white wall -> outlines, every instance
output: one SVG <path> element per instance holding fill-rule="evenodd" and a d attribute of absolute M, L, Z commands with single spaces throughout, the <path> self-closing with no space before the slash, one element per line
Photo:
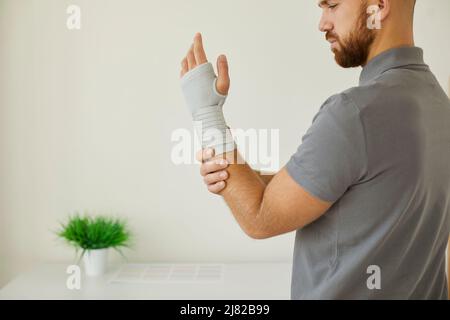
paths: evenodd
<path fill-rule="evenodd" d="M 293 234 L 263 241 L 251 240 L 243 234 L 222 200 L 208 193 L 202 183 L 197 165 L 175 166 L 170 162 L 171 134 L 177 128 L 192 128 L 179 87 L 179 64 L 197 31 L 202 32 L 208 56 L 214 62 L 218 54 L 225 53 L 229 59 L 232 84 L 230 95 L 225 108 L 229 125 L 241 128 L 280 128 L 280 164 L 284 165 L 295 150 L 321 104 L 330 95 L 357 84 L 359 70 L 342 70 L 335 65 L 327 43 L 317 29 L 320 11 L 315 0 L 306 1 L 176 0 L 0 0 L 0 286 L 20 272 L 41 261 L 72 261 L 73 251 L 51 233 L 67 215 L 79 209 L 127 216 L 137 239 L 134 250 L 126 252 L 131 261 L 289 261 L 292 255 Z M 427 61 L 443 86 L 448 88 L 450 45 L 448 39 L 450 4 L 448 0 L 419 0 L 416 12 L 416 44 L 424 48 Z M 69 4 L 80 5 L 82 12 L 82 30 L 69 32 L 66 27 L 66 9 Z"/>

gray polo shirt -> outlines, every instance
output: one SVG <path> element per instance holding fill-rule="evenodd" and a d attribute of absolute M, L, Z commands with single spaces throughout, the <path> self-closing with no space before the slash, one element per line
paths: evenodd
<path fill-rule="evenodd" d="M 358 86 L 331 97 L 320 107 L 296 152 L 285 165 L 291 177 L 314 196 L 333 203 L 332 207 L 319 219 L 297 231 L 295 243 L 291 293 L 291 299 L 447 299 L 447 288 L 445 268 L 445 252 L 450 230 L 450 104 L 447 96 L 423 59 L 423 50 L 417 47 L 402 47 L 388 50 L 375 57 L 363 68 Z"/>

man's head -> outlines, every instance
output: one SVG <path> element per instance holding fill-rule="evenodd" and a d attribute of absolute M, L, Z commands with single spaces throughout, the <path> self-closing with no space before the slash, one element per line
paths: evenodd
<path fill-rule="evenodd" d="M 327 41 L 329 41 L 337 63 L 344 68 L 362 66 L 366 64 L 370 56 L 373 56 L 373 50 L 379 49 L 378 47 L 394 46 L 407 43 L 407 38 L 412 36 L 412 24 L 415 0 L 319 0 L 319 6 L 323 11 L 319 26 L 320 31 L 324 32 Z"/>

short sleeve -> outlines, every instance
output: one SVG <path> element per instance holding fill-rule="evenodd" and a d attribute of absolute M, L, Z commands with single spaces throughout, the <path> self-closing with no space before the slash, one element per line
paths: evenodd
<path fill-rule="evenodd" d="M 339 94 L 331 97 L 322 105 L 318 113 L 314 116 L 311 126 L 303 136 L 301 144 L 285 166 L 289 175 L 300 185 L 313 195 L 324 201 L 334 202 L 341 197 L 348 188 L 363 177 L 367 169 L 367 159 L 364 129 L 361 121 L 359 108 L 344 94 Z"/>

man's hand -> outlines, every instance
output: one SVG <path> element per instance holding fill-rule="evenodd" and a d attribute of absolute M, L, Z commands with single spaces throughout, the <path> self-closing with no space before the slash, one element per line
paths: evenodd
<path fill-rule="evenodd" d="M 200 173 L 203 177 L 204 182 L 211 193 L 218 194 L 225 188 L 226 184 L 226 180 L 229 176 L 226 169 L 229 165 L 227 160 L 222 158 L 218 158 L 214 159 L 214 149 L 209 148 L 207 149 L 199 150 L 196 155 L 196 159 L 200 162 L 202 162 L 200 169 Z"/>
<path fill-rule="evenodd" d="M 197 33 L 194 38 L 194 41 L 191 46 L 185 58 L 182 60 L 181 65 L 182 68 L 180 74 L 181 79 L 185 74 L 199 65 L 208 62 L 203 46 L 201 33 Z M 217 60 L 217 65 L 218 77 L 216 85 L 216 89 L 219 93 L 223 95 L 227 95 L 230 87 L 230 81 L 228 64 L 227 59 L 225 55 L 220 55 Z"/>
<path fill-rule="evenodd" d="M 236 145 L 223 113 L 223 106 L 227 98 L 230 82 L 228 71 L 228 64 L 225 56 L 220 56 L 217 60 L 217 65 L 218 77 L 211 62 L 208 62 L 206 56 L 203 46 L 201 34 L 197 33 L 194 38 L 194 42 L 191 46 L 186 57 L 181 61 L 182 68 L 180 75 L 180 85 L 188 108 L 191 114 L 198 137 L 200 137 L 202 148 L 213 147 L 218 155 L 230 152 L 236 149 Z"/>
<path fill-rule="evenodd" d="M 217 158 L 214 158 L 214 149 L 208 148 L 207 149 L 199 150 L 196 155 L 197 161 L 201 162 L 200 173 L 203 177 L 204 182 L 210 192 L 216 194 L 220 195 L 220 193 L 226 186 L 226 181 L 229 176 L 228 171 L 226 170 L 229 166 L 228 160 L 221 157 Z M 271 181 L 275 174 L 266 174 L 262 175 L 258 170 L 252 170 L 257 173 L 266 185 Z"/>

